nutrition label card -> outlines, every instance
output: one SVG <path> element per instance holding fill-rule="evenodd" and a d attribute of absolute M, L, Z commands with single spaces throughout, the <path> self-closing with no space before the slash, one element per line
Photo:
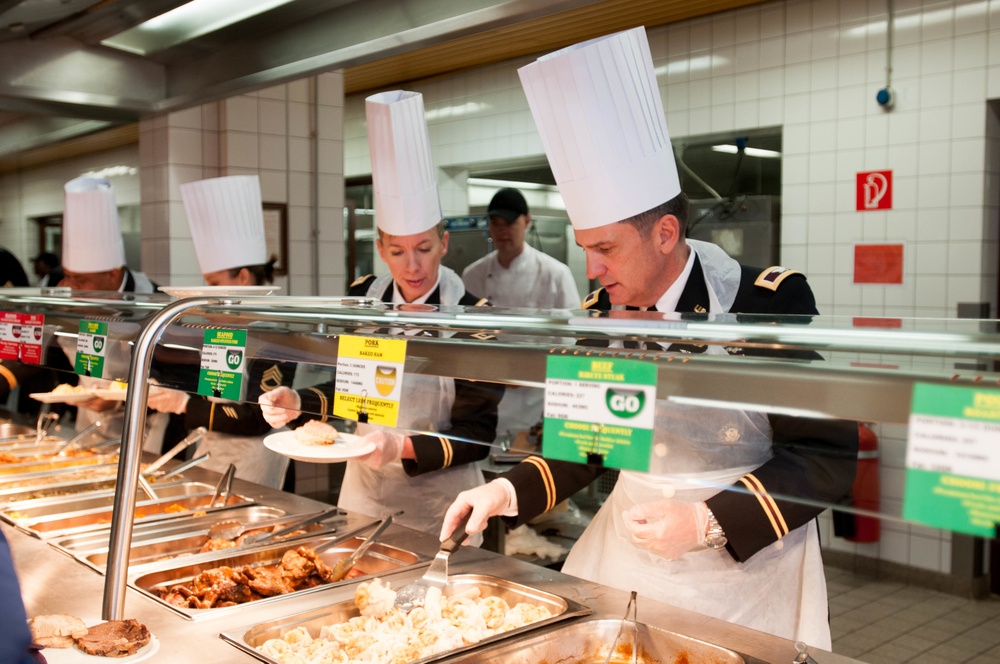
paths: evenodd
<path fill-rule="evenodd" d="M 204 343 L 202 347 L 198 388 L 199 395 L 235 400 L 242 399 L 243 380 L 246 357 L 247 330 L 206 330 L 204 334 Z"/>
<path fill-rule="evenodd" d="M 657 368 L 655 364 L 635 360 L 569 356 L 550 356 L 547 363 L 543 434 L 543 456 L 568 461 L 599 464 L 610 467 L 647 472 L 649 468 L 655 409 Z"/>
<path fill-rule="evenodd" d="M 916 384 L 913 393 L 906 456 L 906 483 L 903 508 L 904 518 L 933 526 L 993 538 L 1000 516 L 1000 390 L 944 385 Z"/>
<path fill-rule="evenodd" d="M 108 338 L 108 323 L 104 322 L 81 320 L 79 323 L 74 368 L 75 373 L 85 376 L 90 376 L 99 378 L 103 377 L 103 370 Z"/>
<path fill-rule="evenodd" d="M 396 426 L 399 414 L 407 340 L 398 338 L 385 338 L 342 335 L 339 340 L 333 413 L 338 417 L 388 426 Z"/>

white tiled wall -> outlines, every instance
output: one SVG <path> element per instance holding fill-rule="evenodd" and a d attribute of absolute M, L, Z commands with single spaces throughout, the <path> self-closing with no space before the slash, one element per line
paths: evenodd
<path fill-rule="evenodd" d="M 1000 1 L 895 1 L 892 63 L 896 108 L 886 113 L 874 99 L 887 80 L 887 2 L 877 0 L 794 0 L 764 4 L 647 31 L 673 142 L 695 136 L 780 126 L 783 134 L 782 262 L 807 272 L 822 313 L 845 315 L 955 317 L 958 302 L 989 302 L 996 316 L 998 256 L 998 177 L 997 118 L 986 102 L 1000 95 Z M 543 152 L 515 71 L 531 57 L 412 86 L 424 95 L 435 163 L 439 169 L 542 156 Z M 886 521 L 881 544 L 859 545 L 827 537 L 830 546 L 932 570 L 949 571 L 949 533 Z M 853 247 L 860 243 L 903 243 L 905 279 L 901 286 L 853 284 Z M 855 212 L 855 173 L 887 169 L 894 173 L 893 211 Z M 362 97 L 346 100 L 345 173 L 350 176 L 369 172 Z M 891 513 L 901 513 L 904 431 L 898 426 L 882 437 L 888 453 L 883 466 L 883 501 Z M 830 535 L 829 518 L 823 521 L 824 533 Z"/>

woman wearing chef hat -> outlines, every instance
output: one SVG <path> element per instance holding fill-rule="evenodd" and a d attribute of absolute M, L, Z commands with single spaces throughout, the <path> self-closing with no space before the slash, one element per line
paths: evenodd
<path fill-rule="evenodd" d="M 291 383 L 294 376 L 294 366 L 268 361 L 250 360 L 247 402 L 232 402 L 191 395 L 187 392 L 153 385 L 149 389 L 148 406 L 152 409 L 184 416 L 185 427 L 188 431 L 204 425 L 208 431 L 197 453 L 211 452 L 211 458 L 202 466 L 223 473 L 231 462 L 236 466 L 236 477 L 272 488 L 282 488 L 290 459 L 265 448 L 262 438 L 271 428 L 264 419 L 256 402 L 261 392 Z M 206 283 L 211 286 L 257 286 L 272 282 L 274 259 L 268 260 L 258 176 L 230 176 L 187 183 L 180 187 L 199 265 Z"/>
<path fill-rule="evenodd" d="M 397 522 L 424 532 L 438 534 L 445 510 L 458 491 L 483 484 L 481 470 L 472 463 L 486 457 L 490 447 L 460 440 L 493 441 L 496 432 L 497 406 L 503 392 L 503 387 L 405 372 L 397 430 L 359 422 L 357 432 L 377 447 L 370 455 L 348 462 L 338 504 L 340 508 L 380 517 L 404 510 Z M 460 276 L 440 263 L 448 248 L 448 233 L 444 229 L 421 94 L 398 90 L 370 96 L 366 101 L 369 143 L 371 152 L 379 255 L 387 264 L 391 273 L 382 277 L 364 277 L 353 283 L 349 294 L 369 297 L 393 304 L 457 305 L 476 306 L 486 302 L 466 292 Z M 331 384 L 299 391 L 277 390 L 261 396 L 265 416 L 274 426 L 282 426 L 300 413 L 329 413 Z M 437 431 L 440 435 L 410 434 L 406 431 Z"/>
<path fill-rule="evenodd" d="M 826 589 L 815 518 L 825 504 L 837 502 L 852 486 L 857 450 L 857 423 L 813 420 L 720 408 L 688 406 L 657 399 L 649 473 L 622 471 L 612 493 L 571 552 L 563 568 L 564 572 L 826 649 L 831 646 Z M 644 29 L 638 28 L 561 50 L 521 69 L 519 73 L 578 243 L 586 252 L 588 275 L 604 285 L 584 305 L 596 309 L 653 308 L 657 311 L 705 315 L 729 313 L 816 314 L 814 298 L 802 274 L 783 268 L 744 268 L 713 244 L 685 239 L 687 200 L 681 190 Z M 472 510 L 468 532 L 484 529 L 487 515 L 505 515 L 514 526 L 525 522 L 591 482 L 603 468 L 531 457 L 493 482 L 460 495 L 446 516 L 442 537 L 450 535 L 460 516 Z M 671 346 L 663 351 L 750 354 L 751 349 Z"/>

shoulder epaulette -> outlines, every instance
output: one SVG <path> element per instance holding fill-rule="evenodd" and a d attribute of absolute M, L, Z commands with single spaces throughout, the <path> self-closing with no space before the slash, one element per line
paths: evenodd
<path fill-rule="evenodd" d="M 488 298 L 483 297 L 485 298 L 480 298 L 475 304 L 474 306 L 491 306 L 491 304 L 488 299 Z"/>
<path fill-rule="evenodd" d="M 779 266 L 771 266 L 762 271 L 757 277 L 754 283 L 757 286 L 771 290 L 776 291 L 783 280 L 792 275 L 797 274 L 801 274 L 799 271 Z"/>
<path fill-rule="evenodd" d="M 581 305 L 582 309 L 588 309 L 594 306 L 599 300 L 604 289 L 603 287 L 594 291 L 587 296 L 583 301 Z"/>
<path fill-rule="evenodd" d="M 359 286 L 369 279 L 375 275 L 369 274 L 362 276 L 358 278 L 350 284 L 350 288 L 353 288 Z"/>

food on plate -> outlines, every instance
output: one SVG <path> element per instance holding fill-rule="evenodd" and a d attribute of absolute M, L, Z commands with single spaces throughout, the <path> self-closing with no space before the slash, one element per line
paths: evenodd
<path fill-rule="evenodd" d="M 34 642 L 39 645 L 52 648 L 67 648 L 72 647 L 77 639 L 85 635 L 88 629 L 85 623 L 80 619 L 74 616 L 66 614 L 49 614 L 32 617 L 28 621 Z"/>
<path fill-rule="evenodd" d="M 321 422 L 317 420 L 312 420 L 295 430 L 295 436 L 297 441 L 303 444 L 310 445 L 327 445 L 335 443 L 338 431 L 329 424 Z"/>
<path fill-rule="evenodd" d="M 64 384 L 60 384 L 52 390 L 51 394 L 55 395 L 76 394 L 88 392 L 88 388 L 78 385 Z"/>
<path fill-rule="evenodd" d="M 438 588 L 428 588 L 424 606 L 405 612 L 393 606 L 396 595 L 389 583 L 376 578 L 370 582 L 361 583 L 355 591 L 354 601 L 361 615 L 351 618 L 345 622 L 322 626 L 316 638 L 304 627 L 298 627 L 257 647 L 258 652 L 283 662 L 301 662 L 305 664 L 332 662 L 351 664 L 355 662 L 412 662 L 429 656 L 474 644 L 488 637 L 552 617 L 550 611 L 544 606 L 523 602 L 512 607 L 502 598 L 495 596 L 482 596 L 476 587 L 455 595 L 445 597 Z"/>
<path fill-rule="evenodd" d="M 126 382 L 118 381 L 112 381 L 110 385 L 109 385 L 107 389 L 123 391 L 126 391 L 128 386 Z"/>
<path fill-rule="evenodd" d="M 121 620 L 112 620 L 98 624 L 92 627 L 82 636 L 77 639 L 77 646 L 86 653 L 91 655 L 111 657 L 125 657 L 135 654 L 141 648 L 150 642 L 151 636 L 147 627 L 133 618 Z"/>
<path fill-rule="evenodd" d="M 265 565 L 245 565 L 238 567 L 221 566 L 205 570 L 188 582 L 152 589 L 167 603 L 184 608 L 204 609 L 225 607 L 314 587 L 332 581 L 332 570 L 311 547 L 301 546 L 285 551 L 279 564 Z M 355 568 L 346 578 L 363 577 L 366 573 Z"/>

